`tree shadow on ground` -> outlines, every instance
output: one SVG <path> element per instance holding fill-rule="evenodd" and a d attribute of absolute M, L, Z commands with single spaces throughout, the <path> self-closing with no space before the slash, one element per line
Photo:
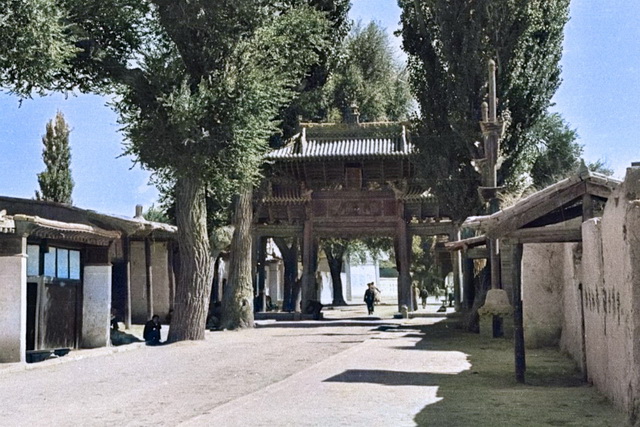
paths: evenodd
<path fill-rule="evenodd" d="M 280 321 L 265 323 L 257 323 L 255 328 L 302 328 L 306 329 L 311 328 L 340 327 L 355 327 L 370 326 L 376 328 L 383 326 L 387 326 L 391 328 L 398 326 L 391 323 L 387 324 L 381 319 L 377 319 L 374 321 L 365 321 L 357 320 L 344 319 L 340 320 L 307 321 Z"/>
<path fill-rule="evenodd" d="M 472 368 L 456 374 L 422 374 L 386 371 L 378 372 L 346 372 L 331 379 L 358 382 L 366 374 L 373 375 L 370 381 L 388 385 L 414 385 L 437 386 L 439 401 L 424 407 L 414 418 L 417 425 L 480 426 L 509 426 L 572 425 L 589 426 L 626 425 L 626 417 L 612 406 L 596 389 L 583 382 L 574 362 L 554 348 L 527 349 L 526 357 L 527 367 L 525 384 L 516 383 L 515 377 L 513 340 L 509 338 L 496 339 L 487 334 L 473 334 L 462 331 L 455 320 L 449 319 L 433 325 L 404 325 L 400 328 L 389 328 L 388 332 L 403 332 L 418 340 L 414 346 L 402 346 L 395 349 L 417 351 L 453 351 L 465 353 Z"/>
<path fill-rule="evenodd" d="M 324 380 L 324 382 L 361 383 L 367 383 L 391 386 L 433 386 L 437 385 L 436 379 L 437 375 L 422 373 L 379 370 L 371 370 L 349 369 L 340 374 Z"/>

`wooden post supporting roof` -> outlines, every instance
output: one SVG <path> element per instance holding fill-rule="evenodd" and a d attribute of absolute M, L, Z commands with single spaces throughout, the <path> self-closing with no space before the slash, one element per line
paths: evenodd
<path fill-rule="evenodd" d="M 175 299 L 175 283 L 174 260 L 174 246 L 173 242 L 169 241 L 167 243 L 167 272 L 169 291 L 169 309 L 172 310 L 174 309 Z"/>
<path fill-rule="evenodd" d="M 451 251 L 453 274 L 454 298 L 455 311 L 460 311 L 461 307 L 461 299 L 462 301 L 461 288 L 462 265 L 461 252 L 459 251 Z M 450 240 L 456 241 L 460 239 L 460 231 L 458 226 L 455 231 L 451 233 Z"/>
<path fill-rule="evenodd" d="M 147 318 L 150 320 L 154 313 L 153 288 L 153 271 L 151 251 L 151 239 L 146 237 L 144 241 L 145 257 L 146 286 L 147 298 Z"/>
<path fill-rule="evenodd" d="M 126 329 L 130 329 L 132 324 L 131 319 L 131 315 L 132 311 L 131 304 L 131 242 L 128 237 L 124 237 L 122 245 L 123 245 L 123 254 L 125 266 L 125 276 L 126 274 L 125 283 L 125 298 L 126 298 L 124 311 L 124 321 Z"/>
<path fill-rule="evenodd" d="M 516 380 L 521 383 L 524 383 L 526 366 L 525 357 L 524 327 L 523 322 L 522 281 L 522 262 L 523 246 L 520 242 L 513 245 L 512 254 L 512 271 L 513 291 L 514 319 L 514 346 L 515 372 Z"/>

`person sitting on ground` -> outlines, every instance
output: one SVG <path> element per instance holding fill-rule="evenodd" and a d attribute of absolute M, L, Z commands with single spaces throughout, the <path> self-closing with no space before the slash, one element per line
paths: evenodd
<path fill-rule="evenodd" d="M 318 301 L 314 300 L 310 300 L 307 305 L 305 312 L 308 314 L 312 314 L 314 320 L 320 320 L 321 316 L 321 310 L 322 310 L 324 306 Z"/>
<path fill-rule="evenodd" d="M 161 326 L 158 315 L 153 315 L 151 320 L 147 321 L 145 325 L 143 333 L 143 337 L 145 341 L 148 345 L 155 345 L 160 344 L 161 334 Z"/>
<path fill-rule="evenodd" d="M 112 310 L 110 318 L 110 326 L 113 331 L 117 331 L 119 330 L 119 326 L 117 318 L 117 313 L 115 309 L 113 310 Z"/>

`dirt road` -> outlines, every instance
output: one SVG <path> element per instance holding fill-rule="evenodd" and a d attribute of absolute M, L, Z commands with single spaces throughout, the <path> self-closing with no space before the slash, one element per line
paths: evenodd
<path fill-rule="evenodd" d="M 490 350 L 509 354 L 509 343 L 485 346 L 474 336 L 474 347 L 462 341 L 452 341 L 444 326 L 431 326 L 439 319 L 423 319 L 373 321 L 369 320 L 283 323 L 267 322 L 252 330 L 240 332 L 209 332 L 204 342 L 188 342 L 156 347 L 136 345 L 129 351 L 106 354 L 97 353 L 79 360 L 69 359 L 66 363 L 44 362 L 34 369 L 14 371 L 0 368 L 0 425 L 118 425 L 275 426 L 333 426 L 341 425 L 392 426 L 439 425 L 450 417 L 446 411 L 462 407 L 450 385 L 457 378 L 457 387 L 482 386 L 483 382 L 483 363 L 490 363 L 480 358 L 477 365 L 471 352 Z M 566 388 L 579 407 L 561 409 L 569 417 L 582 411 L 579 406 L 588 405 L 591 412 L 601 409 L 587 421 L 603 420 L 617 422 L 624 419 L 590 388 L 569 384 Z M 495 384 L 495 374 L 487 372 L 490 388 L 516 387 L 508 371 L 500 373 L 503 382 Z M 495 401 L 484 388 L 476 388 L 479 409 L 488 405 L 481 399 Z M 364 314 L 364 306 L 343 311 L 342 317 Z M 461 417 L 459 424 L 454 422 L 447 425 L 466 425 Z M 579 425 L 616 425 L 584 423 Z M 511 417 L 525 416 L 514 412 Z"/>

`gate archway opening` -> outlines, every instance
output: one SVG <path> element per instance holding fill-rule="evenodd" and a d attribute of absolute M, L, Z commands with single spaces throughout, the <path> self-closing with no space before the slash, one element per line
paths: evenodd
<path fill-rule="evenodd" d="M 299 305 L 294 303 L 295 309 L 304 311 L 310 302 L 318 300 L 316 281 L 318 262 L 319 243 L 321 239 L 358 239 L 376 237 L 392 238 L 398 274 L 397 295 L 398 311 L 404 305 L 411 311 L 414 306 L 412 302 L 411 252 L 413 236 L 440 236 L 443 241 L 458 241 L 458 229 L 446 212 L 442 212 L 434 195 L 416 179 L 415 166 L 416 150 L 404 123 L 396 122 L 358 123 L 302 124 L 300 131 L 284 146 L 266 155 L 269 165 L 266 177 L 254 196 L 254 264 L 256 268 L 256 293 L 264 299 L 266 294 L 265 278 L 266 242 L 269 238 L 299 242 L 301 269 L 298 279 L 300 290 Z M 451 269 L 454 273 L 456 306 L 460 303 L 460 261 L 458 253 L 449 254 Z"/>

